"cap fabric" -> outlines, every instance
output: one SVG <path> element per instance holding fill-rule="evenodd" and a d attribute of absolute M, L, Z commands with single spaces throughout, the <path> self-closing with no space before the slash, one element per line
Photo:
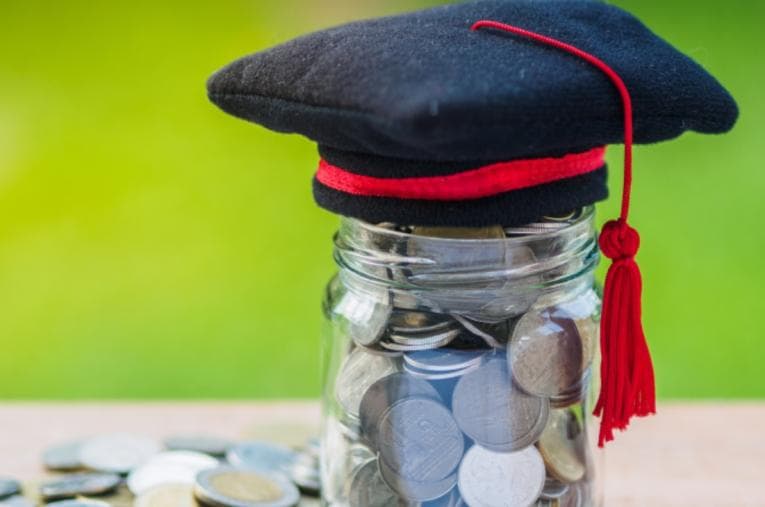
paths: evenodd
<path fill-rule="evenodd" d="M 592 66 L 570 55 L 512 35 L 469 29 L 477 20 L 492 19 L 554 37 L 599 57 L 618 73 L 629 89 L 634 104 L 634 133 L 637 144 L 669 140 L 689 130 L 705 133 L 723 133 L 732 128 L 739 114 L 735 102 L 723 87 L 699 65 L 658 37 L 629 13 L 596 0 L 489 0 L 446 6 L 405 15 L 358 22 L 309 35 L 236 61 L 215 74 L 208 82 L 209 98 L 224 111 L 280 132 L 301 134 L 317 142 L 324 162 L 353 174 L 378 179 L 398 179 L 427 187 L 426 178 L 450 177 L 502 162 L 560 158 L 623 141 L 624 129 L 622 103 L 610 80 Z M 596 202 L 607 197 L 605 164 L 602 160 L 584 172 L 463 199 L 361 194 L 314 179 L 317 203 L 331 211 L 371 221 L 429 225 L 515 225 Z"/>

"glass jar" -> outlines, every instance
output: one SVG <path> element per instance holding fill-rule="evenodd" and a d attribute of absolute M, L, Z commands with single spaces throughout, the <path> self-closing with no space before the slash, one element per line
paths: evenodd
<path fill-rule="evenodd" d="M 353 507 L 430 506 L 510 507 L 535 505 L 586 506 L 600 505 L 591 417 L 598 367 L 600 299 L 594 288 L 594 270 L 599 258 L 593 208 L 518 228 L 453 229 L 369 224 L 344 217 L 335 239 L 335 258 L 340 270 L 327 287 L 324 305 L 326 328 L 323 340 L 323 415 L 321 475 L 324 505 Z"/>

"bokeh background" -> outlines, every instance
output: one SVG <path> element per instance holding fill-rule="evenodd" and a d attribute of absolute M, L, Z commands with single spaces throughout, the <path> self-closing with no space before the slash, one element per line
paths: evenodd
<path fill-rule="evenodd" d="M 309 184 L 318 158 L 314 146 L 302 138 L 278 135 L 219 113 L 204 97 L 207 75 L 235 58 L 310 31 L 357 18 L 389 14 L 439 3 L 434 0 L 280 0 L 61 2 L 30 0 L 0 6 L 0 398 L 246 398 L 305 397 L 317 395 L 321 289 L 332 273 L 331 238 L 338 219 L 313 205 Z M 764 102 L 762 98 L 765 4 L 746 0 L 617 0 L 661 34 L 702 63 L 727 85 L 741 104 L 742 116 L 736 131 L 725 137 L 686 136 L 673 143 L 637 149 L 633 220 L 644 237 L 640 260 L 645 279 L 645 321 L 655 360 L 660 395 L 665 398 L 765 398 L 765 296 L 765 226 L 765 175 L 762 160 Z M 601 220 L 615 215 L 618 198 L 598 207 Z M 612 168 L 619 170 L 621 149 L 612 149 Z"/>

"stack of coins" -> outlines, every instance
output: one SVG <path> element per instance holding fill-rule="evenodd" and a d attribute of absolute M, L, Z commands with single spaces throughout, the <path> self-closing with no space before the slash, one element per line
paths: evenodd
<path fill-rule="evenodd" d="M 294 449 L 267 442 L 256 441 L 239 443 L 205 435 L 181 435 L 168 438 L 162 443 L 138 435 L 112 434 L 66 443 L 49 448 L 43 455 L 44 468 L 55 475 L 34 488 L 25 488 L 16 480 L 0 477 L 0 507 L 32 507 L 39 505 L 66 507 L 208 507 L 293 507 L 301 501 L 301 491 L 306 498 L 319 496 L 319 440 L 313 438 L 301 449 Z"/>
<path fill-rule="evenodd" d="M 334 289 L 338 302 L 327 306 L 351 341 L 334 381 L 334 399 L 324 434 L 328 447 L 325 498 L 330 505 L 357 507 L 396 506 L 472 506 L 476 507 L 583 506 L 592 504 L 592 468 L 585 422 L 589 379 L 598 344 L 598 297 L 589 287 L 560 295 L 530 290 L 508 296 L 514 302 L 497 306 L 492 300 L 480 300 L 480 291 L 463 294 L 461 283 L 472 283 L 463 273 L 422 274 L 411 268 L 407 278 L 441 283 L 423 298 Z M 520 228 L 449 229 L 385 226 L 412 235 L 407 254 L 422 253 L 429 243 L 418 239 L 423 236 L 454 239 L 455 245 L 476 246 L 465 239 L 499 239 L 518 236 L 543 235 L 569 227 L 582 213 L 577 212 Z M 482 263 L 495 256 L 511 272 L 515 254 L 526 267 L 535 254 L 530 248 L 509 254 L 491 247 L 476 254 Z M 457 265 L 466 261 L 442 255 Z M 364 459 L 351 459 L 351 448 Z M 414 299 L 425 299 L 428 304 L 413 304 Z"/>

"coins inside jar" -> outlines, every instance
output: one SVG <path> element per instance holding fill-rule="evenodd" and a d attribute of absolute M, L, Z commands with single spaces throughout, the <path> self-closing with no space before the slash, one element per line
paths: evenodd
<path fill-rule="evenodd" d="M 584 214 L 579 211 L 548 218 L 528 227 L 467 229 L 389 226 L 395 235 L 377 267 L 391 259 L 391 292 L 384 326 L 376 318 L 352 332 L 367 338 L 346 337 L 357 345 L 342 358 L 333 384 L 339 412 L 331 415 L 338 420 L 326 426 L 325 442 L 345 449 L 336 455 L 328 448 L 328 482 L 335 484 L 326 500 L 332 505 L 409 505 L 421 507 L 564 505 L 582 505 L 588 478 L 584 429 L 579 422 L 579 434 L 561 432 L 561 428 L 577 429 L 566 414 L 583 413 L 597 343 L 597 301 L 592 299 L 593 291 L 583 285 L 557 286 L 558 280 L 545 278 L 545 252 L 561 253 L 557 233 L 582 222 Z M 349 448 L 363 449 L 359 459 L 350 459 Z M 348 424 L 357 418 L 356 431 Z"/>

